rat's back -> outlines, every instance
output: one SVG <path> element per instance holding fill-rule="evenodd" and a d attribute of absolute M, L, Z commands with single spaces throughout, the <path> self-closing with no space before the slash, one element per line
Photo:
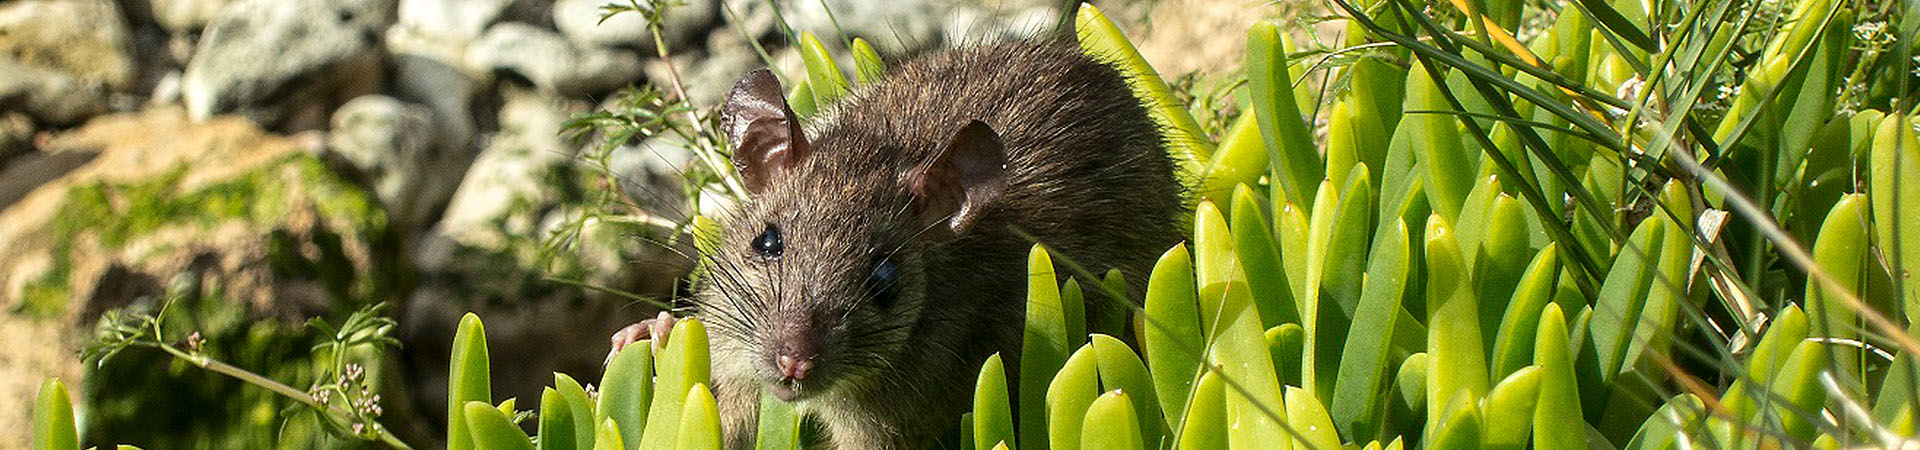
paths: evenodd
<path fill-rule="evenodd" d="M 1120 267 L 1130 280 L 1141 283 L 1156 256 L 1177 242 L 1182 189 L 1160 132 L 1143 103 L 1131 93 L 1122 74 L 1108 64 L 1087 56 L 1069 39 L 1016 41 L 931 54 L 900 64 L 879 82 L 860 90 L 827 114 L 816 135 L 870 134 L 861 140 L 898 142 L 881 146 L 899 151 L 841 155 L 852 158 L 878 158 L 881 165 L 897 172 L 931 158 L 941 139 L 969 120 L 980 120 L 997 131 L 1006 148 L 1007 191 L 988 209 L 967 251 L 950 253 L 993 258 L 1023 267 L 1023 254 L 1034 239 L 1095 271 Z"/>
<path fill-rule="evenodd" d="M 1116 69 L 1083 55 L 1069 40 L 1013 42 L 930 54 L 901 64 L 885 76 L 809 119 L 803 133 L 770 72 L 756 71 L 738 83 L 721 113 L 749 199 L 726 218 L 715 266 L 734 270 L 703 289 L 702 312 L 715 323 L 715 387 L 727 416 L 730 448 L 750 448 L 756 392 L 764 386 L 782 400 L 805 402 L 838 448 L 913 448 L 951 428 L 972 389 L 968 378 L 991 353 L 1002 353 L 1017 368 L 1027 280 L 1025 255 L 1036 241 L 1047 246 L 1056 257 L 1092 270 L 1121 269 L 1137 294 L 1154 259 L 1178 241 L 1182 191 L 1158 129 Z M 1125 310 L 1089 295 L 1088 318 Z"/>

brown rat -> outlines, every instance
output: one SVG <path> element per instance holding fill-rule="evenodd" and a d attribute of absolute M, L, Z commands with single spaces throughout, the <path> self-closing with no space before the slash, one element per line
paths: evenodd
<path fill-rule="evenodd" d="M 778 81 L 763 69 L 740 80 L 722 109 L 723 127 L 750 198 L 723 218 L 715 254 L 705 255 L 706 278 L 694 296 L 695 312 L 711 330 L 714 391 L 720 401 L 729 449 L 751 449 L 761 390 L 800 404 L 822 425 L 832 448 L 920 448 L 952 427 L 967 406 L 978 367 L 993 352 L 1017 357 L 1024 313 L 1027 251 L 1036 240 L 1063 257 L 1093 268 L 1116 267 L 1138 284 L 1156 257 L 1180 239 L 1181 189 L 1155 123 L 1115 69 L 1083 55 L 1070 40 L 1018 41 L 933 54 L 910 61 L 816 116 L 803 128 L 785 103 Z M 614 337 L 616 347 L 650 333 L 639 323 Z"/>

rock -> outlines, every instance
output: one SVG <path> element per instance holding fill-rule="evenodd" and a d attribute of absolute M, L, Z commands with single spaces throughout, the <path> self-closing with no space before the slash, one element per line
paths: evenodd
<path fill-rule="evenodd" d="M 552 7 L 553 24 L 568 38 L 577 43 L 614 47 L 632 47 L 650 54 L 655 45 L 647 22 L 640 13 L 631 11 L 622 12 L 603 19 L 602 5 L 608 4 L 609 0 L 557 0 Z M 689 45 L 696 44 L 713 29 L 719 16 L 720 0 L 688 0 L 683 3 L 669 6 L 664 13 L 662 24 L 669 50 L 675 53 L 686 50 Z"/>
<path fill-rule="evenodd" d="M 169 31 L 180 33 L 189 33 L 201 30 L 218 17 L 222 10 L 239 0 L 149 0 L 151 11 L 157 24 Z"/>
<path fill-rule="evenodd" d="M 758 55 L 736 32 L 713 32 L 708 38 L 705 53 L 676 54 L 673 59 L 691 103 L 697 107 L 704 108 L 719 104 L 731 90 L 733 82 L 752 70 L 764 66 Z M 657 58 L 648 58 L 644 64 L 647 78 L 665 90 L 671 74 L 665 64 Z"/>
<path fill-rule="evenodd" d="M 513 0 L 400 0 L 398 7 L 398 23 L 428 35 L 469 41 L 477 37 L 500 17 Z"/>
<path fill-rule="evenodd" d="M 937 46 L 943 43 L 942 33 L 946 23 L 942 20 L 955 9 L 950 1 L 926 0 L 867 1 L 863 0 L 787 0 L 783 16 L 795 31 L 811 31 L 822 36 L 824 42 L 837 29 L 853 37 L 863 37 L 882 54 L 906 54 L 913 50 Z"/>
<path fill-rule="evenodd" d="M 34 128 L 31 120 L 21 112 L 0 112 L 0 170 L 5 170 L 10 161 L 19 156 L 33 151 L 33 144 Z"/>
<path fill-rule="evenodd" d="M 553 12 L 556 0 L 512 0 L 499 17 L 499 21 L 510 21 L 524 23 L 543 28 L 554 29 Z"/>
<path fill-rule="evenodd" d="M 1038 6 L 1004 13 L 988 11 L 973 7 L 956 7 L 948 19 L 944 35 L 947 43 L 960 42 L 971 44 L 981 44 L 1037 37 L 1049 32 L 1060 20 L 1058 9 L 1051 6 Z"/>
<path fill-rule="evenodd" d="M 743 32 L 755 39 L 764 39 L 782 32 L 778 24 L 779 17 L 766 0 L 722 0 L 722 14 L 724 21 L 728 22 L 727 30 L 716 30 L 716 32 L 733 31 L 737 33 Z M 730 30 L 737 27 L 741 31 Z"/>
<path fill-rule="evenodd" d="M 396 225 L 408 229 L 423 226 L 446 200 L 464 169 L 465 159 L 435 145 L 436 135 L 432 114 L 426 107 L 405 103 L 391 97 L 372 95 L 354 99 L 335 111 L 328 141 L 328 152 L 353 166 L 366 179 Z"/>
<path fill-rule="evenodd" d="M 687 142 L 676 134 L 669 133 L 649 138 L 637 144 L 617 147 L 608 156 L 609 169 L 621 185 L 622 192 L 639 208 L 669 221 L 680 221 L 689 217 L 689 204 L 683 191 L 684 175 L 694 164 L 699 164 Z"/>
<path fill-rule="evenodd" d="M 0 110 L 23 111 L 43 124 L 57 126 L 68 126 L 105 112 L 107 108 L 107 100 L 104 86 L 97 82 L 87 82 L 60 72 L 21 64 L 5 57 L 0 57 Z"/>
<path fill-rule="evenodd" d="M 241 118 L 221 118 L 193 124 L 179 108 L 160 108 L 141 113 L 106 116 L 50 138 L 42 154 L 52 158 L 64 155 L 81 156 L 48 181 L 28 188 L 18 200 L 0 208 L 0 287 L 0 307 L 68 317 L 82 309 L 98 311 L 89 295 L 68 295 L 96 291 L 104 271 L 116 265 L 163 276 L 184 270 L 193 253 L 205 252 L 229 255 L 244 254 L 248 242 L 263 244 L 273 225 L 322 203 L 330 210 L 301 220 L 328 222 L 327 227 L 345 235 L 361 236 L 359 228 L 384 227 L 379 211 L 364 211 L 371 200 L 307 197 L 313 195 L 354 197 L 359 189 L 329 177 L 312 157 L 302 157 L 303 142 L 267 133 Z M 264 306 L 279 301 L 270 286 L 240 285 L 237 280 L 258 278 L 236 275 L 231 293 Z M 49 264 L 14 264 L 36 255 L 52 255 Z M 272 278 L 261 265 L 250 273 Z M 53 273 L 69 273 L 66 279 L 48 278 Z"/>
<path fill-rule="evenodd" d="M 461 58 L 466 50 L 465 44 L 451 39 L 429 36 L 407 27 L 396 26 L 386 29 L 386 41 L 393 67 L 392 75 L 396 95 L 403 100 L 427 106 L 432 111 L 436 132 L 436 146 L 449 154 L 467 155 L 462 159 L 461 166 L 472 160 L 469 145 L 475 130 L 474 117 L 471 110 L 473 98 L 480 89 L 482 77 L 463 70 Z"/>
<path fill-rule="evenodd" d="M 140 113 L 103 116 L 48 139 L 44 155 L 86 155 L 79 166 L 32 190 L 19 202 L 0 207 L 0 311 L 0 322 L 10 341 L 0 352 L 0 427 L 26 422 L 17 377 L 77 376 L 81 359 L 75 357 L 102 311 L 129 306 L 153 307 L 163 299 L 183 313 L 168 319 L 168 325 L 200 333 L 233 364 L 264 368 L 315 367 L 300 357 L 313 341 L 302 322 L 325 311 L 332 321 L 364 302 L 400 299 L 392 275 L 406 272 L 390 264 L 401 259 L 385 231 L 386 221 L 371 196 L 324 167 L 298 139 L 272 134 L 239 117 L 222 117 L 195 124 L 180 108 L 158 108 Z M 244 431 L 244 423 L 221 428 L 231 417 L 203 418 L 210 411 L 240 411 L 239 398 L 217 389 L 155 402 L 153 394 L 98 389 L 75 382 L 76 394 L 93 400 L 88 426 L 121 439 L 152 443 L 183 439 L 199 442 Z M 151 370 L 172 360 L 159 353 L 132 351 L 117 356 L 105 367 L 85 366 L 86 379 L 114 385 L 194 392 L 194 382 Z M 153 417 L 183 417 L 189 425 L 152 428 Z M 239 447 L 274 449 L 276 436 L 264 436 Z M 295 447 L 328 446 L 297 439 Z M 36 357 L 24 345 L 58 358 Z M 102 376 L 108 373 L 132 374 L 131 378 Z"/>
<path fill-rule="evenodd" d="M 0 4 L 0 55 L 10 55 L 22 63 L 67 74 L 84 83 L 97 83 L 113 90 L 123 90 L 132 83 L 135 73 L 134 62 L 130 55 L 129 31 L 118 6 L 111 0 L 25 0 Z"/>
<path fill-rule="evenodd" d="M 640 61 L 635 54 L 625 51 L 578 45 L 553 32 L 520 23 L 503 23 L 493 27 L 469 49 L 465 62 L 470 69 L 491 72 L 507 72 L 523 78 L 536 87 L 567 96 L 587 95 L 606 91 L 634 82 L 641 72 Z"/>
<path fill-rule="evenodd" d="M 428 239 L 442 237 L 464 246 L 499 249 L 515 237 L 535 236 L 546 207 L 560 200 L 564 192 L 555 175 L 569 171 L 574 152 L 561 138 L 562 124 L 573 110 L 562 103 L 530 92 L 508 89 L 497 119 L 504 127 L 493 136 L 469 168 Z M 447 263 L 429 259 L 418 263 L 429 270 Z"/>
<path fill-rule="evenodd" d="M 300 129 L 322 125 L 331 106 L 378 88 L 381 72 L 377 30 L 385 20 L 385 6 L 392 0 L 357 0 L 338 2 L 323 0 L 244 0 L 228 7 L 207 28 L 183 75 L 182 92 L 190 117 L 202 121 L 216 114 L 237 113 L 264 125 Z"/>

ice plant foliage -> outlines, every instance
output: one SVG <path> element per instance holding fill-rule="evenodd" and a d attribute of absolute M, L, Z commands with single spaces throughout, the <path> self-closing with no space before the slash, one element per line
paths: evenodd
<path fill-rule="evenodd" d="M 1345 47 L 1299 52 L 1280 22 L 1260 22 L 1246 34 L 1245 102 L 1228 129 L 1205 129 L 1113 24 L 1092 6 L 1080 6 L 1073 24 L 1082 49 L 1121 68 L 1170 140 L 1168 149 L 1194 187 L 1191 241 L 1168 249 L 1151 273 L 1144 296 L 1113 306 L 1134 312 L 1128 336 L 1088 335 L 1087 302 L 1116 302 L 1126 283 L 1048 254 L 1039 242 L 1031 252 L 1024 354 L 1015 365 L 994 356 L 974 375 L 975 398 L 946 445 L 976 449 L 1404 449 L 1919 448 L 1920 348 L 1911 331 L 1920 321 L 1920 285 L 1909 284 L 1920 260 L 1920 141 L 1916 141 L 1913 46 L 1898 39 L 1904 5 L 1838 0 L 1660 2 L 1577 0 L 1544 5 L 1516 0 L 1331 0 L 1334 19 L 1346 22 Z M 665 346 L 632 345 L 612 359 L 596 393 L 562 373 L 541 396 L 536 436 L 522 432 L 512 400 L 490 399 L 486 335 L 478 317 L 467 316 L 455 339 L 448 391 L 448 449 L 719 449 L 721 424 L 708 386 L 706 333 L 699 319 L 679 321 Z M 804 116 L 879 78 L 884 63 L 863 41 L 850 41 L 855 76 L 844 74 L 820 38 L 797 36 L 807 73 L 796 77 L 789 101 Z M 32 440 L 37 449 L 77 449 L 70 405 L 58 380 L 41 388 Z M 798 410 L 769 399 L 759 414 L 758 447 L 803 448 L 814 439 Z M 351 396 L 345 417 L 378 418 L 377 397 Z M 1296 95 L 1305 75 L 1331 81 L 1320 95 Z M 322 409 L 340 389 L 314 388 L 310 394 Z"/>

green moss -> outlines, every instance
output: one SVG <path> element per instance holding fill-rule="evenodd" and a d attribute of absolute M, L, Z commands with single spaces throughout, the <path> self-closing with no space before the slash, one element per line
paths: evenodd
<path fill-rule="evenodd" d="M 67 300 L 70 296 L 67 281 L 70 265 L 58 265 L 56 269 L 48 272 L 39 279 L 24 285 L 22 294 L 23 300 L 16 308 L 16 312 L 33 317 L 53 317 L 63 311 Z"/>
<path fill-rule="evenodd" d="M 234 220 L 251 225 L 268 225 L 281 221 L 298 207 L 310 204 L 326 224 L 342 223 L 348 232 L 372 242 L 386 242 L 387 218 L 375 199 L 367 192 L 325 167 L 324 163 L 307 154 L 295 154 L 221 181 L 183 192 L 181 185 L 190 168 L 182 164 L 150 178 L 129 182 L 97 182 L 71 187 L 48 227 L 53 267 L 40 279 L 29 283 L 15 312 L 35 317 L 59 316 L 72 294 L 68 289 L 74 253 L 85 245 L 98 245 L 103 251 L 114 251 L 158 230 L 173 228 L 206 229 Z M 341 247 L 342 237 L 333 230 L 315 230 L 324 251 L 319 260 L 290 265 L 275 274 L 308 273 L 321 279 L 337 297 L 365 296 L 380 289 L 356 281 L 355 271 Z"/>

